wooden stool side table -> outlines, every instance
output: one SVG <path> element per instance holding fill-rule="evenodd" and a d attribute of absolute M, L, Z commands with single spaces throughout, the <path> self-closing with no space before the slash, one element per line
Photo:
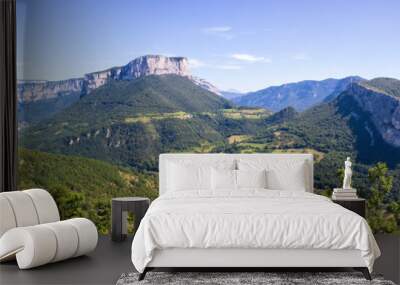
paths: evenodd
<path fill-rule="evenodd" d="M 128 212 L 133 213 L 135 217 L 134 230 L 136 231 L 150 204 L 150 199 L 142 197 L 121 197 L 119 198 L 113 198 L 111 208 L 112 206 L 112 222 L 111 237 L 113 241 L 122 241 L 126 239 L 127 235 L 127 222 Z"/>

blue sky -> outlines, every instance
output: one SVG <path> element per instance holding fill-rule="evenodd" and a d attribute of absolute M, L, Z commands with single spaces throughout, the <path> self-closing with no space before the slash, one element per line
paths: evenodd
<path fill-rule="evenodd" d="M 234 89 L 244 91 L 257 90 L 268 86 L 308 79 L 319 79 L 357 75 L 367 78 L 382 76 L 400 78 L 400 1 L 396 0 L 279 0 L 123 0 L 17 0 L 18 23 L 17 28 L 17 38 L 18 75 L 20 79 L 40 79 L 55 80 L 79 77 L 86 73 L 124 64 L 138 56 L 146 54 L 158 54 L 188 57 L 191 63 L 192 73 L 209 81 L 222 89 Z"/>

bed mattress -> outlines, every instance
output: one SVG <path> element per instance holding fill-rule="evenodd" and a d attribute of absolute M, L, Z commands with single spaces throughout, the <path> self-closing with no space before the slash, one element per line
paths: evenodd
<path fill-rule="evenodd" d="M 366 220 L 360 216 L 332 202 L 326 197 L 306 192 L 257 189 L 248 189 L 239 191 L 214 193 L 210 194 L 193 191 L 187 191 L 166 193 L 154 201 L 143 219 L 135 235 L 132 246 L 132 261 L 136 269 L 140 272 L 151 262 L 157 250 L 171 249 L 288 249 L 359 250 L 366 266 L 372 271 L 374 260 L 381 254 Z"/>

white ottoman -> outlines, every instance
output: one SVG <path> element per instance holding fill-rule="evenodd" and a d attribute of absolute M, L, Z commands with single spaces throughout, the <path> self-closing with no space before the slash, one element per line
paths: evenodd
<path fill-rule="evenodd" d="M 93 251 L 96 247 L 98 239 L 98 234 L 95 225 L 90 220 L 83 218 L 76 218 L 63 221 L 59 221 L 59 217 L 58 210 L 53 199 L 47 191 L 40 189 L 31 189 L 33 190 L 0 193 L 0 212 L 1 216 L 0 231 L 0 261 L 16 258 L 18 265 L 20 269 L 27 269 L 45 264 L 83 255 Z"/>

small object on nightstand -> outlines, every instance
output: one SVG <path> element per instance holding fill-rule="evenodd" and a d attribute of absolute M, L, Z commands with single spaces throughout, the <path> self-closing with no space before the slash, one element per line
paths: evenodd
<path fill-rule="evenodd" d="M 122 241 L 126 239 L 127 233 L 127 220 L 128 212 L 134 213 L 135 218 L 135 222 L 134 227 L 136 231 L 150 204 L 150 200 L 148 198 L 140 197 L 122 197 L 118 198 L 112 198 L 112 227 L 111 232 L 113 241 Z"/>
<path fill-rule="evenodd" d="M 351 185 L 352 181 L 352 171 L 351 166 L 352 168 L 352 163 L 349 156 L 347 158 L 344 164 L 345 164 L 344 176 L 343 183 L 343 189 L 352 189 Z"/>
<path fill-rule="evenodd" d="M 351 199 L 332 199 L 333 202 L 342 206 L 343 207 L 356 213 L 364 218 L 365 218 L 366 214 L 366 200 L 361 198 L 353 198 Z"/>
<path fill-rule="evenodd" d="M 357 190 L 353 188 L 350 189 L 334 188 L 334 190 L 332 194 L 332 199 L 335 200 L 335 199 L 338 200 L 344 199 L 342 200 L 358 199 L 357 192 Z"/>
<path fill-rule="evenodd" d="M 352 171 L 351 166 L 352 168 L 352 163 L 349 156 L 347 158 L 344 164 L 345 164 L 344 176 L 343 183 L 343 188 L 335 188 L 332 194 L 332 199 L 335 200 L 344 200 L 357 199 L 357 190 L 351 187 L 352 179 Z"/>

